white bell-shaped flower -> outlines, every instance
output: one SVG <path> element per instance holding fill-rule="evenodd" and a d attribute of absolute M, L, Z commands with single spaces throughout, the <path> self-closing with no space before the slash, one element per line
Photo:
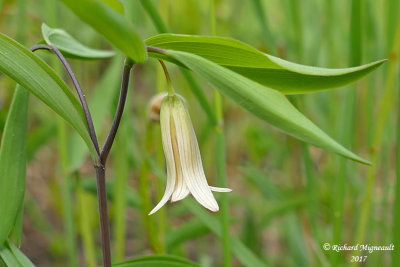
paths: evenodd
<path fill-rule="evenodd" d="M 160 120 L 163 148 L 166 162 L 167 172 L 167 182 L 165 192 L 161 200 L 153 210 L 148 214 L 151 215 L 157 211 L 169 200 L 173 202 L 183 199 L 190 193 L 201 205 L 216 213 L 219 209 L 218 205 L 211 191 L 222 192 L 230 192 L 232 189 L 224 188 L 212 187 L 208 185 L 204 172 L 199 148 L 197 140 L 188 112 L 179 96 L 174 95 L 172 96 L 165 96 L 161 105 L 160 116 Z"/>

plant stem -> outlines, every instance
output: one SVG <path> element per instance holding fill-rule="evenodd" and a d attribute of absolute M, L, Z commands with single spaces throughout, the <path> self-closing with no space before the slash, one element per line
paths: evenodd
<path fill-rule="evenodd" d="M 103 258 L 103 267 L 111 267 L 111 259 L 110 240 L 109 225 L 108 220 L 107 197 L 106 191 L 105 172 L 105 167 L 102 165 L 94 166 L 96 174 L 97 188 L 97 195 L 99 207 L 100 220 L 101 232 L 101 238 Z"/>
<path fill-rule="evenodd" d="M 130 72 L 133 66 L 133 64 L 130 60 L 126 60 L 124 66 L 122 77 L 121 90 L 117 108 L 111 128 L 106 140 L 103 148 L 100 155 L 100 163 L 105 165 L 106 160 L 110 151 L 116 135 L 121 119 L 125 104 L 126 100 L 129 82 Z"/>

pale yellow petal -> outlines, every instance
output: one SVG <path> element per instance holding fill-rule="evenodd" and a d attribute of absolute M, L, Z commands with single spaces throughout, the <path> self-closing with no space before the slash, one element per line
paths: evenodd
<path fill-rule="evenodd" d="M 176 173 L 176 179 L 174 191 L 171 197 L 171 202 L 175 202 L 180 200 L 184 198 L 189 194 L 189 190 L 187 187 L 183 177 L 182 168 L 179 153 L 178 143 L 177 136 L 175 129 L 175 124 L 173 119 L 171 119 L 170 128 L 171 126 L 171 139 L 174 156 L 175 167 Z"/>
<path fill-rule="evenodd" d="M 209 186 L 211 191 L 218 192 L 232 192 L 232 189 L 228 188 L 224 188 L 218 187 Z"/>
<path fill-rule="evenodd" d="M 179 99 L 174 99 L 174 110 L 173 115 L 176 129 L 179 152 L 182 168 L 183 177 L 190 192 L 199 203 L 208 209 L 215 212 L 219 210 L 218 205 L 208 185 L 204 172 L 201 160 L 200 152 L 194 130 L 187 112 L 182 103 Z"/>
<path fill-rule="evenodd" d="M 166 163 L 167 171 L 167 180 L 165 193 L 160 201 L 156 206 L 149 214 L 150 215 L 157 211 L 170 199 L 175 187 L 176 173 L 174 158 L 173 148 L 171 140 L 171 129 L 170 125 L 171 113 L 170 114 L 171 103 L 167 103 L 171 100 L 169 98 L 165 98 L 162 103 L 160 115 L 160 124 L 161 128 L 163 149 Z"/>

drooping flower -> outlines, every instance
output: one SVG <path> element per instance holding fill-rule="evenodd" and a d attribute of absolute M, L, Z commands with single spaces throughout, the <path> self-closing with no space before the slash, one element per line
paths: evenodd
<path fill-rule="evenodd" d="M 166 162 L 167 172 L 167 182 L 165 192 L 161 200 L 149 214 L 150 215 L 157 211 L 169 200 L 175 202 L 185 198 L 190 192 L 201 205 L 214 212 L 219 210 L 218 205 L 211 191 L 222 192 L 230 192 L 232 189 L 224 188 L 212 187 L 208 185 L 204 172 L 199 148 L 193 127 L 188 113 L 180 96 L 174 95 L 172 96 L 166 96 L 162 101 L 160 113 L 160 120 L 163 148 Z"/>

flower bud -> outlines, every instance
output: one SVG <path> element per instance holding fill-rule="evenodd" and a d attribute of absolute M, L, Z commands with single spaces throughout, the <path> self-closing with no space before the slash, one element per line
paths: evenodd
<path fill-rule="evenodd" d="M 168 94 L 166 93 L 158 93 L 151 98 L 149 102 L 149 118 L 151 121 L 158 122 L 160 119 L 160 112 L 162 99 Z"/>

